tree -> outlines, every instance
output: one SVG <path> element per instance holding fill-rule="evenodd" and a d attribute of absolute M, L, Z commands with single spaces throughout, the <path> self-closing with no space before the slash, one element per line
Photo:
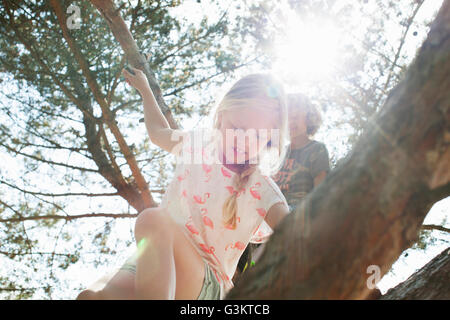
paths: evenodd
<path fill-rule="evenodd" d="M 450 150 L 448 146 L 450 87 L 448 76 L 450 69 L 450 24 L 450 1 L 445 1 L 423 45 L 413 63 L 406 72 L 403 80 L 391 91 L 381 112 L 373 119 L 345 162 L 338 166 L 314 192 L 304 199 L 297 211 L 286 218 L 272 236 L 258 264 L 236 286 L 227 297 L 231 299 L 359 299 L 366 297 L 370 291 L 367 285 L 367 267 L 376 265 L 382 274 L 386 273 L 403 250 L 411 246 L 416 239 L 424 218 L 432 204 L 450 194 Z"/>
<path fill-rule="evenodd" d="M 442 252 L 422 268 L 412 275 L 405 281 L 385 293 L 380 299 L 385 300 L 390 300 L 433 299 L 450 300 L 450 247 Z"/>

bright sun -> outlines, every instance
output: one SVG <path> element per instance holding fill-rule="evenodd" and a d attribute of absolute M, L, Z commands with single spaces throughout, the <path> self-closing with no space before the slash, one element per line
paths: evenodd
<path fill-rule="evenodd" d="M 288 18 L 284 25 L 282 34 L 275 43 L 274 48 L 275 61 L 273 65 L 273 71 L 278 72 L 297 82 L 319 80 L 324 78 L 332 72 L 337 55 L 338 43 L 340 35 L 338 30 L 331 21 L 314 21 L 300 20 L 297 16 L 293 15 Z"/>

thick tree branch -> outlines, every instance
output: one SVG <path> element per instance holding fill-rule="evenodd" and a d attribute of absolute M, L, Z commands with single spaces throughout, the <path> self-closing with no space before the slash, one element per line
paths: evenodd
<path fill-rule="evenodd" d="M 388 290 L 384 295 L 380 297 L 380 300 L 450 300 L 450 248 L 447 248 L 438 255 L 423 267 L 412 275 L 406 280 L 395 287 Z"/>

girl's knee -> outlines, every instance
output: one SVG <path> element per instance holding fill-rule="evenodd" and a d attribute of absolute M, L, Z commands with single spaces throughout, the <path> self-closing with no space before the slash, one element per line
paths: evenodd
<path fill-rule="evenodd" d="M 146 235 L 146 234 L 158 232 L 159 233 L 164 230 L 169 232 L 170 224 L 170 219 L 165 210 L 161 208 L 148 208 L 141 212 L 138 216 L 136 220 L 135 227 L 135 234 L 136 240 Z"/>
<path fill-rule="evenodd" d="M 102 295 L 98 292 L 93 291 L 88 289 L 86 289 L 79 293 L 77 297 L 76 296 L 76 300 L 102 300 Z"/>

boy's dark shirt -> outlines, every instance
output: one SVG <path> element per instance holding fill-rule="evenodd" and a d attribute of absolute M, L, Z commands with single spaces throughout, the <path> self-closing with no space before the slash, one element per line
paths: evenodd
<path fill-rule="evenodd" d="M 326 147 L 323 143 L 313 140 L 306 145 L 298 149 L 290 149 L 287 155 L 283 165 L 279 172 L 273 176 L 273 179 L 277 184 L 284 195 L 289 205 L 295 205 L 295 202 L 302 198 L 314 188 L 314 179 L 320 172 L 324 171 L 328 173 L 330 169 L 328 152 Z"/>

